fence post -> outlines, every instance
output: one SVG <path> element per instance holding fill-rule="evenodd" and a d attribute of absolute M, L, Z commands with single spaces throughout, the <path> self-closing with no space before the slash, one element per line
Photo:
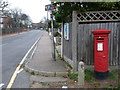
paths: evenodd
<path fill-rule="evenodd" d="M 78 55 L 77 50 L 77 15 L 76 11 L 73 11 L 72 16 L 72 53 L 73 67 L 73 72 L 76 72 L 78 70 L 78 66 L 77 53 Z"/>
<path fill-rule="evenodd" d="M 120 65 L 120 46 L 119 48 L 120 44 L 120 23 L 118 23 L 118 65 Z"/>
<path fill-rule="evenodd" d="M 78 69 L 78 84 L 80 85 L 84 85 L 85 74 L 84 73 L 84 64 L 81 60 L 81 62 L 79 62 Z"/>

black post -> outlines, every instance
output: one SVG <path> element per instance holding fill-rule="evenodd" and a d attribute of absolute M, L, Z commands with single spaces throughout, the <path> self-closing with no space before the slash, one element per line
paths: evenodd
<path fill-rule="evenodd" d="M 54 29 L 53 25 L 54 27 L 53 22 L 53 15 L 51 10 L 51 22 L 52 34 L 52 45 L 53 43 L 52 48 L 53 46 L 52 51 L 52 56 L 54 61 L 56 61 L 56 58 L 55 47 L 54 34 Z"/>

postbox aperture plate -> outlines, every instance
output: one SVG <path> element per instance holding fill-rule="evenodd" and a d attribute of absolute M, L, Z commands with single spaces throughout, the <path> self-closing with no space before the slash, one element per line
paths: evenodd
<path fill-rule="evenodd" d="M 103 51 L 103 43 L 97 43 L 97 51 Z"/>

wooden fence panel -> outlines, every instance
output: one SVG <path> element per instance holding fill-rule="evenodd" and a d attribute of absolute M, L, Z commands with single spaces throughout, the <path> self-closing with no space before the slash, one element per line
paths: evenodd
<path fill-rule="evenodd" d="M 93 62 L 90 62 L 94 60 L 92 59 L 91 61 L 91 58 L 93 58 L 93 54 L 91 53 L 93 50 L 93 46 L 91 45 L 93 45 L 91 41 L 93 41 L 93 37 L 92 39 L 93 36 L 91 34 L 91 26 L 87 24 L 81 24 L 79 25 L 78 36 L 78 62 L 82 60 L 83 61 L 87 64 L 91 64 Z"/>
<path fill-rule="evenodd" d="M 119 39 L 120 41 L 119 36 L 120 38 L 120 32 L 119 34 L 120 30 L 120 26 L 119 28 L 120 24 L 119 22 L 117 25 L 117 44 L 118 42 L 117 47 L 117 59 L 118 65 L 120 65 L 119 60 L 120 62 L 119 58 L 119 54 L 120 50 L 119 51 L 120 46 L 119 41 L 120 43 Z"/>
<path fill-rule="evenodd" d="M 120 50 L 118 50 L 120 45 L 117 43 L 120 43 L 119 39 L 118 38 L 119 36 L 120 38 L 119 33 L 120 28 L 118 24 L 120 24 L 120 23 L 116 22 L 110 22 L 112 23 L 108 22 L 110 23 L 99 23 L 83 24 L 79 24 L 78 31 L 78 62 L 82 60 L 83 62 L 84 60 L 85 64 L 90 65 L 94 63 L 94 49 L 93 49 L 94 47 L 93 42 L 94 44 L 93 39 L 93 35 L 91 34 L 92 30 L 103 29 L 111 30 L 111 32 L 109 36 L 109 64 L 112 65 L 116 65 L 118 64 L 118 60 L 120 55 L 118 55 L 118 53 Z"/>
<path fill-rule="evenodd" d="M 63 43 L 64 41 L 63 45 L 64 43 L 63 49 L 64 55 L 70 59 L 72 60 L 72 23 L 69 23 L 69 40 L 65 40 L 65 38 L 63 38 Z"/>
<path fill-rule="evenodd" d="M 117 25 L 119 23 L 109 23 L 108 28 L 110 31 L 111 29 L 111 32 L 109 36 L 109 64 L 112 65 L 117 65 L 118 64 L 117 59 L 118 61 L 118 57 L 117 54 L 118 56 L 117 48 L 118 50 L 117 46 L 118 48 L 118 43 L 117 36 L 118 38 L 117 30 L 118 32 Z"/>

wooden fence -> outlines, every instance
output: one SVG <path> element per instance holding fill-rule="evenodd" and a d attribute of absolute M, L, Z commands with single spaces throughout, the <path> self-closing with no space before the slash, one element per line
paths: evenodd
<path fill-rule="evenodd" d="M 102 20 L 102 22 L 97 22 L 96 19 L 94 23 L 93 18 L 91 22 L 90 23 L 90 19 L 88 23 L 83 22 L 78 21 L 78 15 L 75 11 L 73 14 L 73 22 L 69 23 L 69 40 L 66 40 L 63 36 L 63 57 L 73 68 L 75 67 L 77 69 L 78 62 L 81 61 L 85 62 L 86 65 L 93 65 L 94 63 L 94 52 L 93 48 L 94 48 L 93 42 L 94 44 L 93 37 L 93 33 L 92 35 L 91 31 L 99 29 L 104 29 L 111 30 L 111 33 L 109 35 L 109 65 L 120 65 L 120 21 L 120 16 L 117 16 L 118 20 L 116 19 L 112 21 L 108 20 L 107 22 Z M 120 14 L 119 12 L 118 14 L 114 14 L 116 15 Z M 64 32 L 63 33 L 64 35 Z"/>

